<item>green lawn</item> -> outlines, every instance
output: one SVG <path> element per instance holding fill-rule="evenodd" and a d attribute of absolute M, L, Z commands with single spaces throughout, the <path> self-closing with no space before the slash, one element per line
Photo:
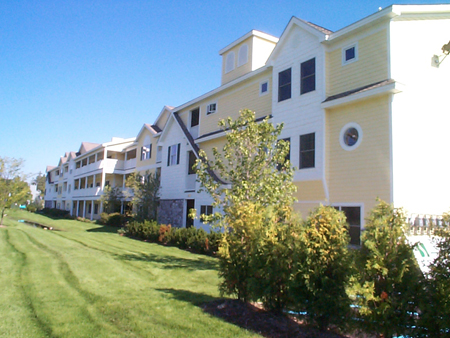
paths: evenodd
<path fill-rule="evenodd" d="M 112 228 L 74 221 L 56 220 L 18 210 L 10 213 L 4 221 L 5 227 L 0 229 L 0 337 L 170 337 L 259 337 L 258 335 L 222 321 L 202 312 L 200 305 L 218 297 L 217 261 L 213 258 L 193 254 L 174 248 L 170 248 L 120 237 Z M 48 231 L 17 222 L 18 219 L 27 219 L 56 228 L 61 231 Z"/>

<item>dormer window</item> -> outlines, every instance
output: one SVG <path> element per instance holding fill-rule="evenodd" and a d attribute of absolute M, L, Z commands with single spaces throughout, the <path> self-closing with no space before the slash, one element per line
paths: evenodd
<path fill-rule="evenodd" d="M 217 110 L 217 105 L 216 103 L 212 103 L 208 105 L 207 106 L 206 113 L 207 115 L 215 113 Z"/>
<path fill-rule="evenodd" d="M 238 61 L 237 66 L 239 67 L 247 63 L 248 61 L 248 46 L 247 44 L 243 44 L 239 49 L 238 54 Z"/>
<path fill-rule="evenodd" d="M 226 58 L 225 69 L 225 73 L 231 72 L 235 67 L 235 54 L 232 50 L 231 52 L 229 52 Z"/>

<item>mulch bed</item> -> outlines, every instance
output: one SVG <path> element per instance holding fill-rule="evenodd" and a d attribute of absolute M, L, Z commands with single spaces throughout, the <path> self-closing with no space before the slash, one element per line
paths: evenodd
<path fill-rule="evenodd" d="M 307 337 L 316 338 L 340 338 L 349 337 L 330 332 L 321 332 L 313 328 L 304 325 L 293 317 L 268 312 L 261 308 L 255 305 L 242 302 L 238 300 L 223 299 L 203 304 L 202 311 L 243 328 L 257 333 L 268 338 L 303 338 Z"/>

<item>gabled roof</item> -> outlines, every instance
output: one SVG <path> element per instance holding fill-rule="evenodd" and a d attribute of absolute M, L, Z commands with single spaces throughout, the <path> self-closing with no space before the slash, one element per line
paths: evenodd
<path fill-rule="evenodd" d="M 155 124 L 153 125 L 157 125 L 161 118 L 167 114 L 169 114 L 173 111 L 174 107 L 166 105 L 162 108 L 162 109 L 155 121 Z M 165 126 L 160 126 L 164 129 Z M 168 119 L 167 120 L 168 122 Z"/>
<path fill-rule="evenodd" d="M 57 168 L 56 166 L 48 166 L 47 165 L 46 170 L 47 173 Z"/>
<path fill-rule="evenodd" d="M 139 138 L 145 130 L 147 130 L 154 135 L 155 135 L 161 132 L 161 129 L 157 126 L 156 125 L 144 124 L 140 130 L 137 136 L 136 135 L 136 140 L 139 139 Z"/>
<path fill-rule="evenodd" d="M 97 143 L 83 142 L 82 143 L 79 150 L 80 155 L 90 151 L 91 150 L 101 145 Z"/>
<path fill-rule="evenodd" d="M 281 49 L 282 49 L 287 38 L 294 27 L 298 27 L 311 34 L 317 37 L 319 42 L 326 40 L 331 32 L 331 31 L 326 29 L 322 27 L 295 17 L 292 17 L 282 34 L 277 44 L 268 59 L 265 65 L 269 65 L 278 54 Z"/>

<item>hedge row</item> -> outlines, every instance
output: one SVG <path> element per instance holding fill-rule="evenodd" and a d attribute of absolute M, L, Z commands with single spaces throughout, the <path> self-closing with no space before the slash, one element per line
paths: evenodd
<path fill-rule="evenodd" d="M 171 227 L 171 225 L 158 225 L 156 221 L 146 221 L 142 222 L 132 221 L 124 228 L 123 233 L 129 236 L 149 241 L 178 247 L 182 249 L 187 249 L 193 252 L 201 254 L 214 255 L 218 250 L 219 244 L 222 237 L 221 233 L 211 231 L 209 234 L 205 230 L 192 227 L 188 228 L 181 228 Z"/>

